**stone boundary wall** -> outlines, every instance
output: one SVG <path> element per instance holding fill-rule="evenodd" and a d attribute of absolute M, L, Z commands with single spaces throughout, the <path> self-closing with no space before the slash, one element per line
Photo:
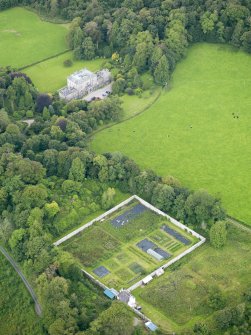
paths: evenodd
<path fill-rule="evenodd" d="M 178 221 L 152 205 L 136 195 L 133 195 L 134 199 L 136 199 L 145 206 L 147 207 L 158 214 L 167 218 L 175 225 L 199 239 L 201 240 L 205 238 L 204 237 L 194 231 Z"/>
<path fill-rule="evenodd" d="M 162 269 L 164 270 L 185 256 L 193 251 L 201 245 L 206 241 L 205 237 L 203 240 L 201 240 L 190 248 L 186 250 L 182 253 L 177 256 L 165 264 L 160 267 L 156 270 L 149 274 L 144 278 L 139 281 L 127 289 L 130 293 L 131 292 L 142 285 L 143 284 L 143 280 L 150 275 L 150 276 L 154 277 L 158 275 L 157 274 L 158 270 Z"/>
<path fill-rule="evenodd" d="M 94 223 L 99 221 L 106 217 L 108 215 L 114 212 L 120 208 L 127 204 L 131 201 L 135 199 L 135 196 L 132 196 L 106 212 L 102 214 L 96 218 L 85 224 L 79 228 L 68 234 L 62 238 L 52 244 L 55 246 L 57 246 L 74 236 L 76 235 L 87 228 L 93 225 Z"/>
<path fill-rule="evenodd" d="M 158 214 L 163 216 L 169 219 L 172 223 L 180 228 L 185 231 L 189 233 L 200 240 L 200 241 L 171 260 L 165 264 L 160 267 L 156 270 L 149 274 L 144 278 L 139 281 L 127 289 L 130 293 L 131 292 L 142 285 L 144 279 L 150 275 L 150 276 L 155 277 L 157 272 L 161 269 L 165 270 L 167 268 L 173 264 L 174 263 L 193 251 L 201 245 L 207 240 L 202 236 L 186 226 L 170 216 L 158 209 L 136 195 L 134 195 L 135 200 L 136 199 L 145 206 L 147 207 Z"/>
<path fill-rule="evenodd" d="M 95 278 L 88 272 L 83 269 L 80 270 L 92 281 L 97 285 L 101 287 L 101 288 L 105 290 L 108 289 L 109 291 L 109 288 L 105 285 Z"/>

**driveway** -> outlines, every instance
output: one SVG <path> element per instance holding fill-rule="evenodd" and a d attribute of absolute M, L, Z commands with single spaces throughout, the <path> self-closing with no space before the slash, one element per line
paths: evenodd
<path fill-rule="evenodd" d="M 94 98 L 96 98 L 103 99 L 107 97 L 106 91 L 107 91 L 111 92 L 112 90 L 112 83 L 111 83 L 107 85 L 102 88 L 99 89 L 95 91 L 90 93 L 82 99 L 84 100 L 88 102 L 89 102 Z"/>

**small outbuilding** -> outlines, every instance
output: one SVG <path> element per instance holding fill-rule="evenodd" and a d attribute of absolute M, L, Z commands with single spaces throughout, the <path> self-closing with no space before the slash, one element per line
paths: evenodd
<path fill-rule="evenodd" d="M 136 300 L 134 296 L 130 294 L 131 293 L 125 290 L 122 290 L 119 292 L 118 299 L 121 301 L 125 303 L 132 308 L 135 308 L 136 306 Z"/>
<path fill-rule="evenodd" d="M 146 285 L 151 281 L 153 280 L 153 277 L 150 275 L 146 276 L 142 281 L 142 282 L 145 286 Z"/>
<path fill-rule="evenodd" d="M 117 297 L 116 296 L 111 290 L 107 289 L 104 291 L 104 295 L 108 297 L 109 299 L 113 300 Z"/>
<path fill-rule="evenodd" d="M 155 272 L 157 277 L 162 276 L 160 275 L 164 274 L 164 270 L 162 268 L 158 268 L 160 269 L 156 270 L 156 272 Z"/>
<path fill-rule="evenodd" d="M 146 328 L 147 328 L 152 331 L 158 330 L 157 329 L 158 327 L 153 323 L 150 321 L 149 321 L 145 323 Z"/>

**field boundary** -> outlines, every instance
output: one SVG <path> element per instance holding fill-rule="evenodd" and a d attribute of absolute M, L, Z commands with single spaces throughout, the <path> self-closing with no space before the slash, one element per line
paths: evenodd
<path fill-rule="evenodd" d="M 56 19 L 54 19 L 51 17 L 46 16 L 46 15 L 32 7 L 26 6 L 14 6 L 9 8 L 12 8 L 17 7 L 26 9 L 27 10 L 36 14 L 41 20 L 42 21 L 51 23 L 61 25 L 63 25 L 71 23 L 71 20 L 65 20 L 61 18 L 56 17 Z"/>
<path fill-rule="evenodd" d="M 248 232 L 249 233 L 251 233 L 251 226 L 248 224 L 242 221 L 228 215 L 227 218 L 230 223 L 234 225 L 240 229 L 241 229 Z"/>
<path fill-rule="evenodd" d="M 143 113 L 147 110 L 154 104 L 155 104 L 161 95 L 162 94 L 162 90 L 161 88 L 154 100 L 151 102 L 145 107 L 140 111 L 124 119 L 122 119 L 114 123 L 106 125 L 100 128 L 95 131 L 94 131 L 85 138 L 90 139 L 91 139 L 98 133 L 106 129 L 112 128 L 112 127 L 124 122 L 125 122 L 138 116 Z"/>
<path fill-rule="evenodd" d="M 20 71 L 31 67 L 39 64 L 51 59 L 55 58 L 68 52 L 72 50 L 71 49 L 67 49 L 63 51 L 54 55 L 47 57 L 43 59 L 30 64 L 26 65 L 22 67 L 18 68 L 18 71 Z"/>

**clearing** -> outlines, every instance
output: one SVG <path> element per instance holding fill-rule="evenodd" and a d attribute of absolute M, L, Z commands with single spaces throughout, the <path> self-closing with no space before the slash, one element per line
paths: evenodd
<path fill-rule="evenodd" d="M 41 20 L 38 15 L 26 9 L 17 7 L 0 12 L 0 66 L 5 66 L 9 65 L 13 67 L 19 68 L 44 59 L 62 52 L 67 49 L 66 39 L 67 31 L 67 25 L 63 24 L 55 24 L 47 22 Z"/>
<path fill-rule="evenodd" d="M 173 75 L 170 91 L 163 92 L 160 98 L 150 108 L 140 115 L 123 123 L 104 130 L 96 134 L 91 145 L 93 150 L 97 152 L 119 151 L 134 159 L 143 168 L 151 168 L 161 176 L 171 175 L 175 176 L 185 185 L 194 189 L 199 189 L 203 188 L 222 199 L 224 206 L 230 215 L 251 224 L 251 190 L 249 186 L 251 182 L 250 166 L 251 162 L 251 115 L 250 111 L 251 101 L 250 93 L 251 87 L 251 56 L 241 51 L 235 51 L 227 46 L 211 44 L 198 44 L 191 47 L 186 58 L 177 67 Z"/>

